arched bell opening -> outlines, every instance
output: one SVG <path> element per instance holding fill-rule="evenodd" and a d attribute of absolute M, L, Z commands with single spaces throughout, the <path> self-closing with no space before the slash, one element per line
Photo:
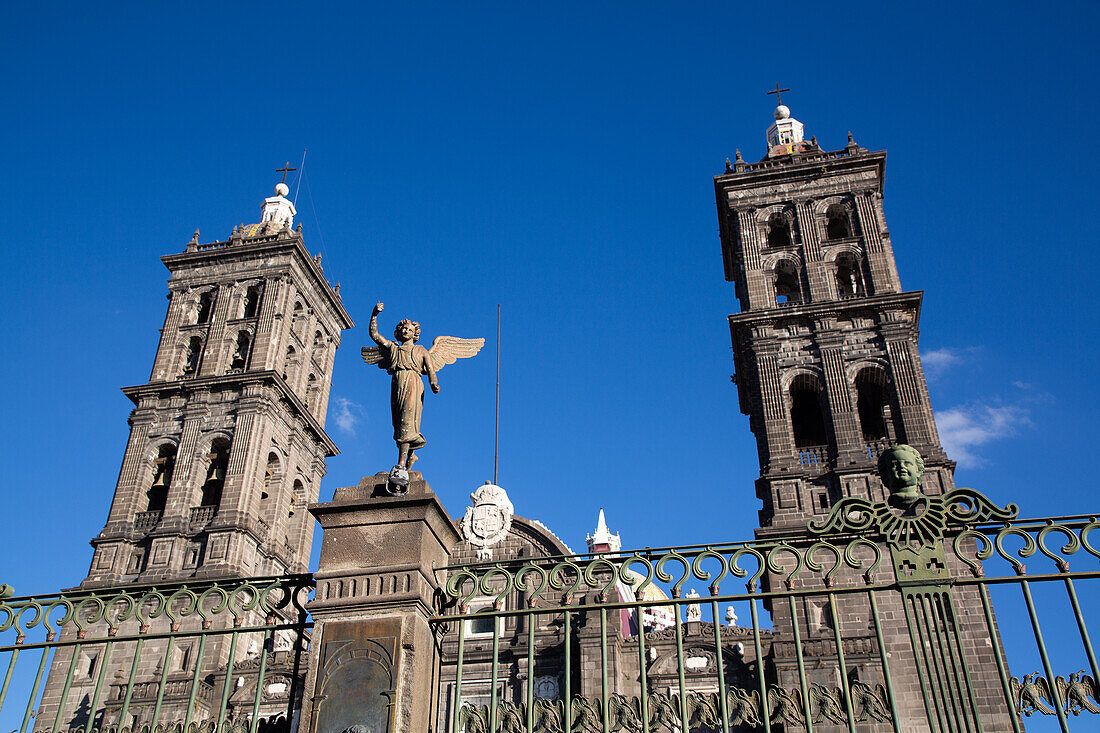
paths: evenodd
<path fill-rule="evenodd" d="M 773 282 L 776 304 L 780 306 L 802 303 L 801 279 L 798 266 L 793 260 L 785 259 L 776 264 L 773 274 Z"/>
<path fill-rule="evenodd" d="M 874 456 L 886 445 L 904 441 L 892 388 L 885 372 L 881 368 L 868 367 L 861 370 L 855 378 L 856 406 L 863 441 L 869 446 L 869 450 Z"/>
<path fill-rule="evenodd" d="M 849 251 L 838 256 L 835 262 L 834 272 L 837 294 L 841 299 L 866 295 L 859 259 Z"/>
<path fill-rule="evenodd" d="M 840 204 L 832 204 L 826 211 L 826 240 L 831 240 L 846 239 L 853 236 L 853 229 L 849 211 L 846 207 Z"/>
<path fill-rule="evenodd" d="M 788 217 L 781 213 L 771 214 L 766 223 L 767 231 L 767 245 L 769 248 L 774 247 L 786 247 L 792 244 L 791 224 Z"/>
<path fill-rule="evenodd" d="M 161 446 L 158 451 L 157 457 L 154 461 L 154 467 L 153 478 L 149 488 L 146 493 L 147 497 L 146 511 L 154 511 L 163 512 L 166 506 L 166 502 L 172 478 L 176 456 L 176 447 L 170 444 Z"/>
<path fill-rule="evenodd" d="M 224 439 L 217 439 L 211 444 L 210 451 L 206 457 L 208 461 L 206 475 L 202 487 L 200 505 L 217 507 L 220 503 L 228 468 L 229 452 L 229 442 Z"/>
<path fill-rule="evenodd" d="M 796 449 L 825 449 L 829 442 L 824 405 L 824 396 L 819 381 L 812 376 L 803 374 L 796 377 L 792 382 L 789 389 L 790 418 L 793 441 Z"/>

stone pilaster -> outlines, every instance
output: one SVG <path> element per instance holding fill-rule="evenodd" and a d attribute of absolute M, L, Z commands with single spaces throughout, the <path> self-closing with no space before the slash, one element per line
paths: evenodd
<path fill-rule="evenodd" d="M 829 286 L 828 265 L 823 261 L 816 222 L 814 217 L 812 201 L 803 201 L 796 204 L 796 210 L 803 251 L 807 279 L 810 290 L 810 300 L 816 302 L 829 300 L 835 297 L 833 288 Z"/>
<path fill-rule="evenodd" d="M 902 292 L 892 252 L 887 250 L 884 246 L 883 228 L 879 214 L 882 197 L 876 192 L 864 192 L 855 196 L 856 208 L 862 234 L 871 277 L 870 289 L 875 295 L 891 292 Z"/>
<path fill-rule="evenodd" d="M 818 333 L 818 339 L 825 378 L 825 391 L 828 403 L 835 448 L 837 453 L 837 465 L 843 465 L 853 461 L 852 459 L 864 452 L 861 430 L 855 415 L 855 406 L 851 398 L 851 393 L 844 365 L 844 335 L 839 332 L 827 330 Z M 820 325 L 829 328 L 836 323 L 830 319 L 822 319 L 830 323 Z"/>
<path fill-rule="evenodd" d="M 196 476 L 197 467 L 205 464 L 196 458 L 202 428 L 209 412 L 207 404 L 203 402 L 193 402 L 184 409 L 183 429 L 177 454 L 176 464 L 165 512 L 165 521 L 172 517 L 182 517 L 185 523 L 192 506 L 197 505 L 198 501 L 197 489 L 204 476 Z"/>
<path fill-rule="evenodd" d="M 760 399 L 763 407 L 764 423 L 767 439 L 767 464 L 765 469 L 773 469 L 784 463 L 792 462 L 794 453 L 793 442 L 787 415 L 786 402 L 781 385 L 777 360 L 779 344 L 769 344 L 758 351 Z"/>
<path fill-rule="evenodd" d="M 177 375 L 172 373 L 175 358 L 178 358 L 177 351 L 178 332 L 186 309 L 187 291 L 180 289 L 172 290 L 164 324 L 161 330 L 161 336 L 150 377 L 150 381 L 165 381 L 173 378 Z"/>
<path fill-rule="evenodd" d="M 897 387 L 901 418 L 907 441 L 923 450 L 932 444 L 932 433 L 930 427 L 930 409 L 923 398 L 921 381 L 917 377 L 916 369 L 909 339 L 887 337 L 886 344 L 893 379 Z"/>
<path fill-rule="evenodd" d="M 760 252 L 759 230 L 754 209 L 736 211 L 743 257 L 746 296 L 751 308 L 759 308 L 774 307 L 774 296 L 763 270 Z"/>

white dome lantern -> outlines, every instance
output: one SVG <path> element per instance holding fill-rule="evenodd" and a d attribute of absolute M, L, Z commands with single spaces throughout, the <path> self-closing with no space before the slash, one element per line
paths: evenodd
<path fill-rule="evenodd" d="M 775 122 L 768 128 L 767 133 L 768 153 L 769 157 L 776 155 L 788 154 L 795 151 L 797 147 L 804 139 L 804 127 L 802 123 L 791 116 L 790 109 L 785 105 L 780 104 L 774 111 Z"/>
<path fill-rule="evenodd" d="M 768 157 L 790 154 L 798 149 L 804 138 L 804 128 L 801 122 L 791 117 L 791 110 L 781 101 L 781 93 L 789 90 L 789 88 L 783 88 L 777 83 L 775 89 L 766 93 L 776 95 L 777 106 L 773 113 L 775 121 L 767 130 Z"/>
<path fill-rule="evenodd" d="M 289 194 L 289 187 L 284 183 L 280 182 L 275 187 L 275 195 L 265 199 L 262 205 L 262 214 L 261 223 L 273 222 L 279 228 L 285 227 L 290 228 L 293 224 L 293 219 L 296 214 L 296 209 L 293 203 L 285 197 Z"/>

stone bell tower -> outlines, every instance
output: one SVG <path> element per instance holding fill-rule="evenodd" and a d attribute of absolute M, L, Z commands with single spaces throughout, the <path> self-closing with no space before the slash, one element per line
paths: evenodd
<path fill-rule="evenodd" d="M 940 445 L 917 345 L 922 293 L 902 291 L 883 211 L 885 153 L 860 148 L 849 133 L 846 147 L 831 152 L 804 138 L 802 125 L 780 101 L 767 134 L 767 155 L 755 164 L 740 156 L 714 179 L 726 279 L 734 283 L 741 310 L 729 317 L 740 406 L 757 440 L 760 468 L 755 490 L 761 502 L 757 539 L 781 541 L 805 549 L 820 537 L 809 521 L 829 514 L 845 498 L 885 503 L 889 495 L 877 473 L 878 456 L 892 444 L 907 444 L 919 453 L 925 468 L 920 490 L 931 502 L 954 490 L 954 465 Z M 952 552 L 939 556 L 919 565 L 905 561 L 876 577 L 876 583 L 895 583 L 875 607 L 867 597 L 829 595 L 830 580 L 807 576 L 789 583 L 770 565 L 763 586 L 801 591 L 802 595 L 765 602 L 775 624 L 770 666 L 779 683 L 794 686 L 802 682 L 846 689 L 854 682 L 888 685 L 887 666 L 894 676 L 890 703 L 897 730 L 967 730 L 936 718 L 927 697 L 948 700 L 966 726 L 976 726 L 980 717 L 985 730 L 1009 730 L 1010 718 L 999 706 L 997 673 L 990 650 L 1004 658 L 997 630 L 982 623 L 978 593 L 972 588 L 951 588 L 951 577 L 963 567 Z M 934 639 L 941 649 L 957 649 L 947 664 L 912 639 Z M 831 581 L 852 586 L 863 582 L 855 570 L 844 568 Z M 877 532 L 875 544 L 890 552 L 905 553 Z M 920 605 L 935 597 L 938 611 Z"/>
<path fill-rule="evenodd" d="M 235 227 L 227 240 L 200 244 L 197 230 L 183 252 L 161 258 L 170 272 L 167 314 L 148 383 L 123 389 L 135 406 L 129 418 L 131 431 L 106 525 L 92 541 L 95 552 L 84 587 L 204 577 L 253 576 L 307 571 L 314 522 L 305 508 L 317 499 L 326 458 L 338 452 L 324 429 L 334 356 L 344 330 L 353 325 L 336 289 L 326 281 L 319 258 L 308 253 L 299 228 L 293 231 L 294 204 L 286 198 L 288 187 L 282 182 L 264 202 L 260 223 Z"/>
<path fill-rule="evenodd" d="M 747 415 L 758 445 L 760 474 L 755 486 L 762 503 L 759 534 L 766 537 L 771 529 L 795 528 L 847 496 L 885 498 L 875 467 L 879 453 L 889 444 L 908 443 L 921 452 L 927 467 L 925 492 L 938 495 L 953 488 L 953 464 L 943 452 L 935 425 L 917 347 L 921 292 L 902 291 L 883 211 L 885 151 L 871 152 L 857 145 L 850 134 L 845 148 L 825 152 L 814 139 L 804 140 L 803 126 L 781 102 L 767 133 L 767 155 L 757 163 L 746 163 L 739 152 L 724 174 L 714 177 L 726 280 L 734 283 L 741 312 L 729 316 L 740 408 Z"/>

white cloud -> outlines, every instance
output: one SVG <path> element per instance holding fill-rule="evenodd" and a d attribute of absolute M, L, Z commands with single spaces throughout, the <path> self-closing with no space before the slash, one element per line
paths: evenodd
<path fill-rule="evenodd" d="M 1031 424 L 1028 409 L 1018 405 L 994 405 L 978 403 L 971 403 L 936 413 L 936 420 L 942 444 L 947 454 L 965 468 L 981 467 L 983 461 L 974 449 L 991 441 L 1013 435 L 1019 427 Z"/>
<path fill-rule="evenodd" d="M 356 427 L 364 413 L 363 407 L 357 403 L 342 397 L 335 397 L 334 401 L 336 409 L 333 419 L 337 427 L 344 432 L 350 435 L 355 435 Z"/>
<path fill-rule="evenodd" d="M 923 366 L 928 370 L 937 372 L 942 371 L 962 360 L 958 349 L 946 348 L 941 348 L 928 351 L 922 354 L 921 359 Z"/>

